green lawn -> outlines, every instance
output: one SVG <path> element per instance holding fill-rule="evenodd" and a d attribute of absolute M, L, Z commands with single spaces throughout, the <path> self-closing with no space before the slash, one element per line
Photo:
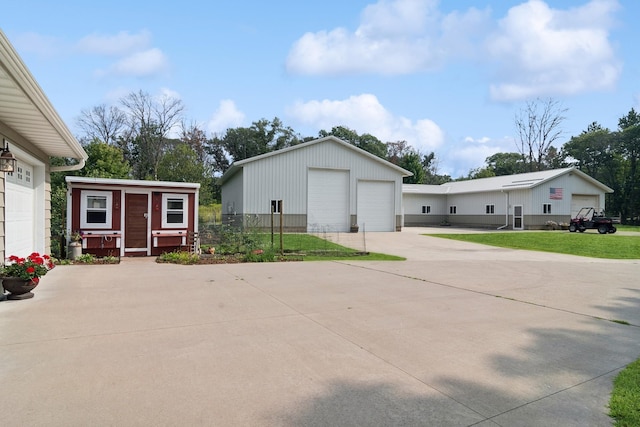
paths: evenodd
<path fill-rule="evenodd" d="M 619 259 L 640 259 L 640 236 L 625 236 L 614 234 L 601 235 L 593 230 L 582 233 L 576 233 L 553 231 L 555 232 L 499 232 L 476 234 L 435 234 L 431 236 L 501 247 L 559 253 L 598 258 Z"/>
<path fill-rule="evenodd" d="M 614 388 L 609 402 L 610 416 L 615 419 L 615 427 L 631 427 L 640 426 L 640 359 L 631 364 L 618 375 L 614 381 Z"/>
<path fill-rule="evenodd" d="M 302 254 L 304 260 L 308 261 L 327 260 L 379 260 L 392 261 L 405 260 L 405 258 L 391 255 L 369 252 L 363 253 L 355 249 L 345 247 L 340 245 L 312 235 L 300 233 L 295 233 L 291 234 L 283 234 L 283 246 L 285 254 Z M 274 248 L 277 253 L 280 249 L 280 235 L 274 235 Z M 264 245 L 270 245 L 270 235 L 263 235 Z"/>

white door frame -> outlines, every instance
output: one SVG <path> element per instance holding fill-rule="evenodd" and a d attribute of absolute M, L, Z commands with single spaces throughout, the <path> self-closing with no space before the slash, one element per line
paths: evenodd
<path fill-rule="evenodd" d="M 524 228 L 524 222 L 523 205 L 514 205 L 513 208 L 513 220 L 512 222 L 514 231 L 515 230 L 523 230 Z M 519 210 L 519 214 L 515 211 Z"/>

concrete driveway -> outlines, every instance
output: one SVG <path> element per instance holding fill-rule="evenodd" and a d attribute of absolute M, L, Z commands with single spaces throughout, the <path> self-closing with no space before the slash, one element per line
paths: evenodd
<path fill-rule="evenodd" d="M 30 300 L 0 302 L 0 382 L 4 426 L 599 426 L 610 425 L 607 406 L 614 376 L 626 365 L 640 356 L 640 261 L 612 261 L 494 248 L 419 235 L 419 229 L 407 229 L 400 233 L 368 233 L 367 250 L 408 256 L 405 262 L 322 262 L 188 266 L 155 264 L 152 259 L 124 259 L 119 266 L 60 266 L 45 277 Z"/>

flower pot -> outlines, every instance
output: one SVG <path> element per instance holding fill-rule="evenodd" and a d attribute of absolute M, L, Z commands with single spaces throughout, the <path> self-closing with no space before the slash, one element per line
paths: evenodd
<path fill-rule="evenodd" d="M 2 285 L 6 291 L 10 293 L 7 297 L 7 299 L 12 300 L 16 300 L 32 298 L 35 295 L 31 292 L 37 285 L 37 283 L 31 280 L 27 280 L 16 277 L 6 277 L 2 279 Z"/>
<path fill-rule="evenodd" d="M 69 244 L 69 248 L 68 253 L 69 259 L 74 260 L 81 256 L 82 254 L 82 243 L 80 242 L 74 241 Z"/>

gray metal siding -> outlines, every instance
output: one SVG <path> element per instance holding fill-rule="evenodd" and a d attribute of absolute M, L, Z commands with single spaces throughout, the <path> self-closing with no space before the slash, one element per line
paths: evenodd
<path fill-rule="evenodd" d="M 396 215 L 401 215 L 401 190 L 402 178 L 398 171 L 383 165 L 331 141 L 322 143 L 272 156 L 249 163 L 243 166 L 245 183 L 244 212 L 249 213 L 265 214 L 269 212 L 271 200 L 284 200 L 286 214 L 306 214 L 307 206 L 307 169 L 312 168 L 350 170 L 350 214 L 356 214 L 356 187 L 358 179 L 394 181 L 396 186 L 394 211 Z"/>
<path fill-rule="evenodd" d="M 243 170 L 239 170 L 222 188 L 221 194 L 222 202 L 222 215 L 234 215 L 238 214 L 242 215 L 244 212 L 244 205 L 243 201 L 244 199 L 243 178 Z"/>

